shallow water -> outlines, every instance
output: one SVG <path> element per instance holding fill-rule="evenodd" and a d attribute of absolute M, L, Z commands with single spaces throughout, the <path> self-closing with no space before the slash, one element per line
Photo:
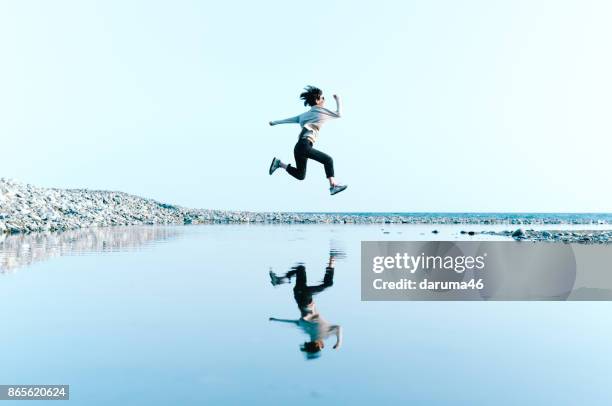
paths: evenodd
<path fill-rule="evenodd" d="M 498 226 L 340 225 L 221 225 L 215 226 L 116 228 L 48 235 L 8 236 L 0 245 L 0 321 L 3 325 L 0 384 L 71 384 L 71 404 L 103 405 L 114 404 L 146 405 L 189 404 L 383 404 L 407 402 L 434 404 L 499 405 L 530 404 L 609 404 L 612 394 L 609 387 L 612 331 L 607 321 L 612 307 L 610 302 L 360 302 L 360 241 L 365 240 L 495 240 L 507 238 L 487 235 L 461 236 L 459 230 L 493 230 Z M 331 251 L 336 258 L 333 283 L 313 298 L 323 318 L 342 327 L 344 341 L 338 350 L 331 349 L 336 339 L 330 336 L 317 359 L 308 359 L 299 348 L 308 338 L 295 324 L 270 321 L 270 317 L 296 320 L 300 317 L 291 282 L 272 286 L 269 270 L 281 276 L 300 262 L 305 268 L 309 285 L 317 285 L 323 279 Z"/>

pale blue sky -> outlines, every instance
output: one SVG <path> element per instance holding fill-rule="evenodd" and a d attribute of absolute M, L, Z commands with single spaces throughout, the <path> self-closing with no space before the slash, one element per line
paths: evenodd
<path fill-rule="evenodd" d="M 191 207 L 299 211 L 612 211 L 611 162 L 612 56 L 610 52 L 612 5 L 609 1 L 428 1 L 366 2 L 335 1 L 284 2 L 130 1 L 0 1 L 0 175 L 38 185 L 119 190 Z M 323 127 L 317 147 L 333 156 L 338 180 L 349 184 L 349 190 L 330 198 L 322 166 L 310 161 L 306 181 L 299 182 L 281 171 L 270 177 L 266 170 L 273 155 L 290 161 L 299 129 L 296 125 L 269 127 L 267 122 L 304 112 L 297 95 L 307 83 L 321 87 L 327 95 L 338 93 L 344 100 L 344 117 Z"/>

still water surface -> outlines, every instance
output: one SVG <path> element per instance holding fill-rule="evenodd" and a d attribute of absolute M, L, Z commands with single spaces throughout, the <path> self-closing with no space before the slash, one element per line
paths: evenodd
<path fill-rule="evenodd" d="M 612 358 L 609 302 L 360 302 L 360 241 L 365 240 L 500 239 L 504 237 L 459 235 L 459 229 L 498 229 L 494 226 L 458 226 L 220 225 L 216 226 L 113 228 L 55 234 L 6 237 L 0 244 L 0 320 L 2 327 L 0 358 L 0 384 L 71 384 L 71 404 L 95 405 L 284 404 L 454 404 L 477 405 L 552 404 L 609 404 L 612 397 L 610 385 Z M 325 347 L 310 355 L 301 347 L 321 336 Z M 305 313 L 310 323 L 296 323 Z M 338 334 L 342 336 L 341 346 L 334 350 Z M 306 305 L 312 293 L 315 309 Z"/>

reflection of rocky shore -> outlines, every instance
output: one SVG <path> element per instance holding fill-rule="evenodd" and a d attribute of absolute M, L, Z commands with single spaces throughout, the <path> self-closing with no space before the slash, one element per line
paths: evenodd
<path fill-rule="evenodd" d="M 497 235 L 511 237 L 518 241 L 538 241 L 559 242 L 570 243 L 593 244 L 603 244 L 612 243 L 612 230 L 577 230 L 573 231 L 563 230 L 535 230 L 531 229 L 525 230 L 520 228 L 513 231 L 482 231 L 481 234 Z"/>
<path fill-rule="evenodd" d="M 383 213 L 320 213 L 256 212 L 190 209 L 135 196 L 120 192 L 96 191 L 81 189 L 55 189 L 41 188 L 0 178 L 0 233 L 21 233 L 45 231 L 59 231 L 101 226 L 169 224 L 215 224 L 238 223 L 302 224 L 498 224 L 519 225 L 542 224 L 612 224 L 612 215 L 608 214 L 579 215 L 565 214 L 446 213 L 417 213 L 405 214 Z"/>
<path fill-rule="evenodd" d="M 81 253 L 126 251 L 140 248 L 149 244 L 178 236 L 180 231 L 175 227 L 138 226 L 140 227 L 117 227 L 97 228 L 59 232 L 32 233 L 28 234 L 0 235 L 0 273 L 9 272 L 17 268 L 54 257 Z"/>

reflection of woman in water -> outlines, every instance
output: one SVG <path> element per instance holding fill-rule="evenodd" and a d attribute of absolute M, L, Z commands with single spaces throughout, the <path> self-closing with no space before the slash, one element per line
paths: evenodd
<path fill-rule="evenodd" d="M 332 325 L 324 319 L 320 315 L 313 299 L 313 295 L 320 292 L 333 285 L 334 263 L 334 259 L 332 255 L 330 258 L 322 284 L 315 286 L 307 286 L 306 270 L 303 265 L 298 265 L 293 268 L 283 276 L 279 277 L 270 270 L 271 281 L 273 285 L 277 285 L 290 282 L 292 277 L 296 275 L 296 283 L 294 289 L 294 297 L 300 311 L 301 317 L 297 320 L 270 318 L 271 321 L 275 321 L 295 324 L 299 327 L 310 337 L 310 341 L 306 342 L 301 346 L 301 350 L 305 352 L 308 358 L 313 358 L 317 357 L 324 346 L 324 340 L 332 335 L 336 335 L 336 342 L 332 348 L 337 349 L 342 345 L 342 330 L 340 325 Z"/>

